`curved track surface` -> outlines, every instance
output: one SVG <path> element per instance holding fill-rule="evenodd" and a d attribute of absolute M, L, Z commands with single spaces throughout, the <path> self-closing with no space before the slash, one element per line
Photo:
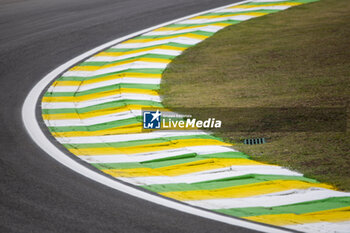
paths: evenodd
<path fill-rule="evenodd" d="M 87 179 L 63 166 L 48 156 L 35 145 L 25 131 L 21 118 L 21 107 L 28 92 L 45 74 L 66 61 L 88 50 L 113 39 L 163 22 L 222 5 L 232 3 L 232 1 L 221 0 L 77 0 L 73 2 L 66 0 L 1 0 L 0 5 L 0 72 L 1 82 L 0 89 L 1 103 L 0 126 L 0 183 L 1 187 L 0 202 L 0 232 L 252 232 L 252 231 L 197 217 L 153 204 L 116 191 Z"/>

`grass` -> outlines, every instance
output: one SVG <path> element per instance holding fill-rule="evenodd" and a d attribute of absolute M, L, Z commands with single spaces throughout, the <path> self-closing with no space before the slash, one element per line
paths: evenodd
<path fill-rule="evenodd" d="M 172 108 L 179 107 L 193 109 L 186 112 L 200 118 L 202 114 L 198 107 L 245 108 L 251 109 L 265 107 L 276 107 L 308 109 L 315 107 L 338 107 L 346 109 L 350 101 L 350 5 L 348 0 L 320 0 L 322 1 L 292 8 L 285 11 L 244 22 L 224 29 L 198 45 L 187 50 L 173 61 L 163 75 L 162 92 L 165 106 Z M 256 130 L 237 132 L 226 127 L 222 132 L 217 132 L 223 139 L 235 143 L 235 148 L 250 155 L 255 160 L 281 165 L 301 172 L 310 178 L 335 185 L 338 189 L 350 191 L 350 137 L 349 124 L 345 125 L 343 130 L 308 130 L 304 132 L 274 128 L 279 122 L 268 124 Z M 266 137 L 268 144 L 249 146 L 241 143 L 242 138 Z M 254 122 L 265 123 L 266 115 L 261 111 L 254 115 Z M 327 117 L 323 118 L 323 123 L 338 125 L 341 118 Z M 232 116 L 223 114 L 223 122 L 233 121 Z M 293 124 L 284 121 L 288 129 L 293 129 Z M 349 114 L 343 118 L 349 122 Z M 294 115 L 290 115 L 288 119 L 293 119 Z M 250 122 L 244 122 L 248 127 Z"/>

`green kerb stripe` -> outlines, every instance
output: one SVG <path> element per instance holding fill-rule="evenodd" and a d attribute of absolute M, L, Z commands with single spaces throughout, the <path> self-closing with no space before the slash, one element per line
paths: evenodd
<path fill-rule="evenodd" d="M 205 160 L 210 159 L 206 157 L 202 157 L 193 153 L 191 154 L 186 154 L 182 156 L 185 158 L 166 158 L 166 159 L 162 161 L 158 161 L 154 162 L 154 161 L 141 162 L 119 163 L 99 163 L 91 164 L 94 166 L 99 169 L 120 169 L 141 168 L 158 168 L 171 166 L 176 165 L 183 164 L 191 162 Z"/>
<path fill-rule="evenodd" d="M 164 106 L 159 102 L 152 101 L 146 100 L 138 100 L 122 99 L 124 100 L 120 100 L 99 104 L 81 108 L 72 108 L 52 109 L 42 109 L 42 114 L 54 114 L 73 113 L 77 113 L 79 114 L 86 113 L 94 111 L 106 110 L 106 109 L 123 107 L 129 105 L 140 105 L 156 107 L 162 108 Z"/>
<path fill-rule="evenodd" d="M 273 207 L 256 207 L 242 208 L 222 209 L 218 209 L 214 210 L 214 211 L 234 216 L 238 217 L 261 216 L 259 215 L 286 214 L 290 213 L 301 214 L 310 213 L 320 211 L 328 210 L 345 207 L 350 206 L 350 197 L 334 197 L 330 198 L 319 200 L 288 205 L 279 206 Z"/>
<path fill-rule="evenodd" d="M 224 152 L 209 154 L 199 155 L 196 153 L 189 153 L 175 156 L 163 158 L 156 159 L 147 161 L 148 163 L 164 161 L 167 161 L 171 159 L 179 159 L 195 157 L 200 158 L 240 158 L 244 158 L 249 159 L 249 156 L 241 152 L 237 152 L 231 151 L 229 152 Z"/>
<path fill-rule="evenodd" d="M 94 61 L 89 61 L 83 62 L 76 66 L 97 66 L 112 65 L 112 64 L 126 61 L 143 58 L 155 58 L 166 59 L 170 59 L 170 60 L 176 57 L 177 56 L 169 55 L 157 54 L 153 54 L 149 53 L 151 54 L 138 55 L 140 56 L 131 57 L 124 59 L 109 62 L 105 61 L 98 61 L 100 62 Z"/>
<path fill-rule="evenodd" d="M 163 143 L 167 143 L 171 144 L 173 140 L 190 139 L 207 139 L 222 140 L 219 138 L 215 137 L 211 135 L 192 135 L 188 136 L 184 136 L 166 137 L 152 139 L 138 140 L 122 142 L 97 143 L 72 144 L 62 144 L 67 148 L 97 148 L 112 147 L 116 148 L 127 147 L 138 146 L 152 144 Z M 139 119 L 141 122 L 142 118 L 141 115 Z"/>
<path fill-rule="evenodd" d="M 158 193 L 163 192 L 174 192 L 183 191 L 206 190 L 211 190 L 242 185 L 257 183 L 275 180 L 299 180 L 313 183 L 317 183 L 317 181 L 300 176 L 271 175 L 250 174 L 248 175 L 238 176 L 234 177 L 230 177 L 223 179 L 194 183 L 190 184 L 186 183 L 166 184 L 146 185 L 142 187 L 151 191 L 158 192 Z"/>
<path fill-rule="evenodd" d="M 180 164 L 212 158 L 236 158 L 238 159 L 247 158 L 249 157 L 240 152 L 226 152 L 220 153 L 212 154 L 205 156 L 194 153 L 185 154 L 177 156 L 143 162 L 116 163 L 97 163 L 91 164 L 99 169 L 118 169 L 141 168 L 157 168 L 170 166 Z M 179 138 L 181 137 L 176 137 Z"/>
<path fill-rule="evenodd" d="M 138 162 L 132 163 L 95 163 L 91 165 L 94 165 L 96 168 L 101 169 L 119 169 L 140 168 L 154 168 L 167 167 L 169 166 L 181 164 L 207 159 L 210 157 L 205 157 L 198 155 L 195 153 L 189 153 L 191 154 L 186 154 L 179 156 L 167 158 L 157 161 L 151 161 L 136 163 Z M 235 157 L 231 156 L 231 158 L 246 158 L 242 156 L 239 157 L 237 156 Z"/>
<path fill-rule="evenodd" d="M 160 45 L 154 45 L 150 46 L 146 46 L 141 48 L 111 48 L 104 51 L 102 52 L 125 52 L 136 51 L 140 49 L 148 49 L 160 46 Z M 170 43 L 161 44 L 161 45 L 165 45 L 180 48 L 188 48 L 192 46 L 193 45 L 184 44 L 173 42 L 168 42 Z"/>
<path fill-rule="evenodd" d="M 253 5 L 262 6 L 272 4 L 277 4 L 282 3 L 280 4 L 287 3 L 306 3 L 315 2 L 319 0 L 288 0 L 290 1 L 274 2 L 254 2 L 246 3 L 239 6 L 246 6 Z"/>
<path fill-rule="evenodd" d="M 179 36 L 183 35 L 185 36 L 189 34 L 193 34 L 205 36 L 212 36 L 214 34 L 213 32 L 201 31 L 200 32 L 200 28 L 198 31 L 194 31 L 190 32 L 179 33 L 168 35 L 148 35 L 140 36 L 133 39 L 158 39 L 165 38 L 171 36 L 171 37 L 175 36 Z"/>
<path fill-rule="evenodd" d="M 165 70 L 163 69 L 149 68 L 146 68 L 142 69 L 127 69 L 119 71 L 106 74 L 97 75 L 88 77 L 70 76 L 63 76 L 56 80 L 61 81 L 80 81 L 91 80 L 114 75 L 123 75 L 129 73 L 149 74 L 163 74 L 161 73 Z"/>
<path fill-rule="evenodd" d="M 235 151 L 230 151 L 228 152 L 224 152 L 208 154 L 198 155 L 199 157 L 206 158 L 247 158 L 248 160 L 249 156 L 241 152 Z M 221 139 L 220 137 L 219 139 Z"/>
<path fill-rule="evenodd" d="M 133 117 L 126 119 L 113 121 L 102 123 L 84 126 L 50 126 L 48 127 L 50 131 L 55 132 L 66 132 L 81 131 L 79 132 L 86 131 L 96 131 L 110 129 L 118 127 L 124 127 L 130 125 L 137 124 L 141 124 L 142 122 L 142 116 L 136 116 L 138 117 Z M 92 147 L 88 147 L 86 148 L 90 148 Z"/>
<path fill-rule="evenodd" d="M 235 24 L 242 22 L 243 21 L 235 20 L 222 20 L 224 21 L 219 21 L 207 23 L 195 24 L 174 24 L 166 26 L 164 27 L 167 28 L 183 28 L 195 26 L 208 26 L 213 24 L 224 23 L 232 25 Z"/>
<path fill-rule="evenodd" d="M 118 83 L 120 84 L 115 84 L 107 86 L 91 89 L 86 91 L 76 92 L 47 92 L 43 95 L 46 97 L 76 97 L 103 92 L 111 91 L 115 91 L 122 88 L 134 89 L 155 90 L 159 90 L 160 86 L 159 84 L 144 84 L 124 83 Z"/>
<path fill-rule="evenodd" d="M 101 170 L 104 169 L 123 169 L 142 168 L 157 168 L 170 166 L 175 165 L 192 162 L 195 161 L 203 160 L 203 158 L 185 158 L 187 159 L 183 159 L 171 160 L 162 162 L 146 163 L 136 163 L 138 162 L 132 163 L 119 163 L 99 164 L 91 164 L 93 165 L 97 168 Z"/>
<path fill-rule="evenodd" d="M 48 127 L 51 132 L 63 132 L 82 131 L 96 131 L 108 129 L 112 128 L 125 126 L 133 124 L 141 123 L 142 121 L 141 116 L 137 116 L 139 117 L 135 117 L 121 120 L 113 121 L 106 123 L 97 124 L 88 126 L 65 126 L 51 127 L 53 126 Z"/>
<path fill-rule="evenodd" d="M 230 12 L 210 13 L 203 15 L 200 16 L 221 16 L 237 14 L 238 15 L 244 13 L 268 13 L 266 14 L 278 12 L 281 10 L 250 10 L 246 9 L 248 10 L 244 10 L 237 12 Z"/>

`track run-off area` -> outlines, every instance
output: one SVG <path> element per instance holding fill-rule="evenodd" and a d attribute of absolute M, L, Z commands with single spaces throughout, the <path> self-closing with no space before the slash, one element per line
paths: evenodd
<path fill-rule="evenodd" d="M 163 205 L 179 209 L 190 208 L 184 212 L 192 213 L 191 206 L 200 207 L 195 214 L 235 225 L 268 232 L 284 232 L 282 228 L 270 228 L 271 225 L 304 232 L 347 232 L 350 227 L 350 193 L 336 191 L 334 187 L 305 177 L 299 173 L 279 166 L 253 161 L 246 155 L 232 148 L 233 145 L 224 142 L 219 138 L 202 131 L 181 131 L 177 130 L 144 132 L 142 124 L 142 109 L 147 108 L 157 109 L 163 112 L 170 111 L 163 107 L 159 91 L 162 74 L 168 64 L 185 50 L 199 43 L 225 27 L 310 2 L 315 0 L 251 0 L 223 7 L 153 28 L 102 46 L 75 59 L 72 67 L 62 72 L 53 73 L 50 77 L 58 77 L 47 87 L 43 83 L 37 87 L 46 89 L 41 100 L 42 119 L 55 139 L 66 149 L 65 153 L 71 153 L 90 166 L 72 166 L 68 154 L 66 161 L 60 161 L 74 170 L 89 177 L 104 176 L 95 171 L 96 168 L 102 172 L 126 183 L 139 187 L 137 195 L 145 195 L 144 199 L 153 198 L 149 191 L 165 197 Z M 42 146 L 31 128 L 27 113 L 29 104 L 35 105 L 36 101 L 27 99 L 23 111 L 24 122 L 31 136 L 53 157 L 57 152 L 50 146 Z M 106 175 L 104 182 L 112 188 L 111 180 Z M 169 204 L 171 198 L 186 204 Z M 156 202 L 163 198 L 154 196 Z M 253 222 L 263 223 L 268 225 L 258 225 Z M 241 221 L 236 217 L 244 219 L 250 221 Z M 207 212 L 202 209 L 212 210 Z"/>

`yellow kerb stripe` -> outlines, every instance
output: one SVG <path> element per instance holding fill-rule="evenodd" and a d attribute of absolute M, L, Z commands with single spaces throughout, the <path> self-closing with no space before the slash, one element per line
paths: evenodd
<path fill-rule="evenodd" d="M 136 59 L 131 59 L 126 61 L 118 62 L 112 63 L 114 64 L 109 64 L 101 66 L 76 66 L 70 69 L 70 71 L 94 71 L 109 68 L 118 66 L 132 63 L 137 62 L 143 62 L 160 63 L 164 63 L 166 64 L 171 62 L 171 60 L 170 59 L 156 58 L 134 58 Z"/>
<path fill-rule="evenodd" d="M 129 134 L 140 133 L 144 133 L 144 130 L 141 123 L 137 123 L 135 124 L 129 125 L 126 127 L 119 127 L 108 129 L 96 131 L 81 131 L 61 132 L 51 132 L 51 134 L 55 137 L 76 137 L 95 136 L 113 135 L 122 134 Z M 153 132 L 150 130 L 146 132 Z"/>
<path fill-rule="evenodd" d="M 95 155 L 116 154 L 130 154 L 145 153 L 157 151 L 167 150 L 181 148 L 191 146 L 216 145 L 227 146 L 231 146 L 231 144 L 225 143 L 221 141 L 217 140 L 209 139 L 184 139 L 182 140 L 174 140 L 170 142 L 159 143 L 144 145 L 128 147 L 116 148 L 113 147 L 97 148 L 70 149 L 70 153 L 71 152 L 76 155 Z"/>
<path fill-rule="evenodd" d="M 165 40 L 174 38 L 183 37 L 195 39 L 203 40 L 209 37 L 207 36 L 194 34 L 192 33 L 186 33 L 188 34 L 183 34 L 179 35 L 171 36 L 157 38 L 141 39 L 132 39 L 124 42 L 121 44 L 134 43 L 144 43 L 156 41 Z"/>
<path fill-rule="evenodd" d="M 222 18 L 226 17 L 242 15 L 257 16 L 262 16 L 268 14 L 268 13 L 251 12 L 249 13 L 235 13 L 223 15 L 217 15 L 203 16 L 199 16 L 192 18 L 191 17 L 191 21 L 193 18 L 193 20 L 200 19 L 207 19 Z"/>
<path fill-rule="evenodd" d="M 177 192 L 164 192 L 159 194 L 179 200 L 185 201 L 188 200 L 201 200 L 221 198 L 237 198 L 253 196 L 260 195 L 288 190 L 295 189 L 307 189 L 311 187 L 333 188 L 330 186 L 325 184 L 321 184 L 309 183 L 303 181 L 283 180 L 277 180 L 273 181 L 270 181 L 253 184 L 243 185 L 212 190 L 181 191 Z"/>
<path fill-rule="evenodd" d="M 171 50 L 182 51 L 186 49 L 187 48 L 182 47 L 178 47 L 166 45 L 159 45 L 157 46 L 151 47 L 149 48 L 131 49 L 131 51 L 119 52 L 101 52 L 95 55 L 94 57 L 103 56 L 116 56 L 129 55 L 131 54 L 143 52 L 156 49 L 162 49 Z"/>
<path fill-rule="evenodd" d="M 250 8 L 261 7 L 278 6 L 295 6 L 300 5 L 303 3 L 293 2 L 286 2 L 284 3 L 275 3 L 260 5 L 239 5 L 231 7 L 227 8 L 229 9 L 238 8 Z"/>
<path fill-rule="evenodd" d="M 286 225 L 303 224 L 321 222 L 341 222 L 350 220 L 350 207 L 345 207 L 341 208 L 322 211 L 303 214 L 287 214 L 265 215 L 260 216 L 244 217 L 245 218 L 253 221 L 262 222 L 268 224 L 277 225 L 281 226 Z"/>
<path fill-rule="evenodd" d="M 106 169 L 102 171 L 115 177 L 135 177 L 156 176 L 176 176 L 183 175 L 196 172 L 215 169 L 237 165 L 260 165 L 262 164 L 248 159 L 229 159 L 221 158 L 223 159 L 216 158 L 214 159 L 209 159 L 181 164 L 170 166 L 158 168 L 145 168 L 123 169 Z"/>
<path fill-rule="evenodd" d="M 157 74 L 137 73 L 121 73 L 119 74 L 109 75 L 102 77 L 92 79 L 81 81 L 72 81 L 60 80 L 56 81 L 51 85 L 54 86 L 71 86 L 84 85 L 101 82 L 106 81 L 123 78 L 149 78 L 160 79 L 162 75 L 161 74 Z"/>
<path fill-rule="evenodd" d="M 158 96 L 160 94 L 156 91 L 152 90 L 141 89 L 127 88 L 122 88 L 118 89 L 109 91 L 101 92 L 80 96 L 74 97 L 76 96 L 70 97 L 61 96 L 53 97 L 49 97 L 47 96 L 42 98 L 42 102 L 78 102 L 90 100 L 99 98 L 106 97 L 113 95 L 125 93 L 141 94 L 152 95 Z"/>
<path fill-rule="evenodd" d="M 209 26 L 214 26 L 225 27 L 230 25 L 232 24 L 226 23 L 209 23 L 205 25 L 189 26 L 180 26 L 180 25 L 177 27 L 164 27 L 153 30 L 154 32 L 161 31 L 175 31 L 189 29 L 199 28 Z"/>
<path fill-rule="evenodd" d="M 119 107 L 107 108 L 102 110 L 98 110 L 85 113 L 79 113 L 81 114 L 75 113 L 68 113 L 48 114 L 42 114 L 42 116 L 44 120 L 57 120 L 78 119 L 85 119 L 100 116 L 118 113 L 134 110 L 141 110 L 145 108 L 152 108 L 152 106 L 142 105 L 126 105 L 128 106 Z M 161 111 L 162 109 L 166 110 L 163 108 L 156 108 Z"/>

